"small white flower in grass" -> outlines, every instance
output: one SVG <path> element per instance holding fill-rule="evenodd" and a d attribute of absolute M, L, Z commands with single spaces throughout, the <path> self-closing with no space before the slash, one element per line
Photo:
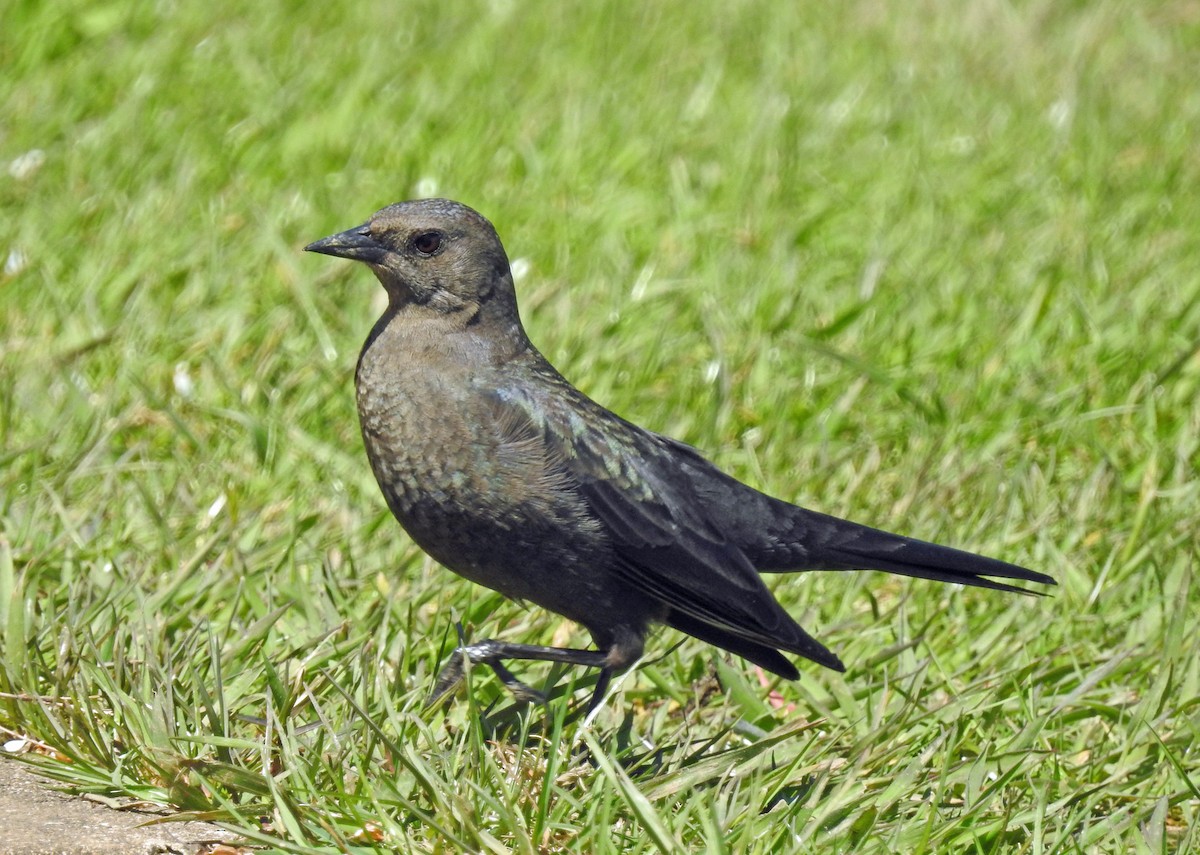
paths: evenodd
<path fill-rule="evenodd" d="M 6 741 L 3 745 L 3 751 L 7 753 L 14 754 L 23 753 L 29 749 L 29 741 L 23 738 L 17 738 Z"/>
<path fill-rule="evenodd" d="M 1072 105 L 1067 99 L 1058 99 L 1047 109 L 1047 118 L 1051 126 L 1057 130 L 1063 130 L 1067 128 L 1071 121 L 1073 113 Z"/>
<path fill-rule="evenodd" d="M 435 178 L 427 176 L 420 179 L 417 183 L 415 188 L 417 197 L 426 198 L 436 197 L 438 190 L 438 184 Z"/>
<path fill-rule="evenodd" d="M 210 506 L 206 514 L 207 518 L 210 520 L 214 519 L 220 514 L 227 504 L 227 495 L 222 492 Z"/>
<path fill-rule="evenodd" d="M 885 267 L 884 261 L 880 258 L 874 258 L 864 268 L 859 285 L 859 295 L 861 300 L 868 301 L 874 294 Z"/>
<path fill-rule="evenodd" d="M 705 370 L 705 382 L 710 385 L 715 382 L 719 378 L 721 371 L 721 362 L 718 360 L 713 360 L 707 363 Z"/>
<path fill-rule="evenodd" d="M 10 176 L 17 180 L 25 180 L 32 177 L 41 167 L 44 163 L 46 158 L 44 150 L 38 149 L 31 149 L 11 161 L 8 169 Z"/>
<path fill-rule="evenodd" d="M 180 362 L 175 367 L 173 378 L 173 383 L 175 391 L 182 398 L 190 398 L 194 390 L 194 385 L 189 373 L 187 363 Z"/>
<path fill-rule="evenodd" d="M 4 263 L 3 272 L 6 277 L 11 277 L 16 275 L 25 269 L 28 265 L 28 256 L 22 250 L 14 248 L 10 250 Z"/>
<path fill-rule="evenodd" d="M 529 260 L 523 257 L 512 260 L 510 267 L 511 271 L 515 283 L 519 284 L 526 278 L 531 269 L 531 264 Z"/>
<path fill-rule="evenodd" d="M 655 265 L 649 264 L 642 267 L 635 281 L 631 290 L 631 298 L 636 302 L 644 298 L 655 271 Z"/>

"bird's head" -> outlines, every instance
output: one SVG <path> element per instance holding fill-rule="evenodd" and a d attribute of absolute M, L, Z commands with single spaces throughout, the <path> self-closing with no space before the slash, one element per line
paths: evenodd
<path fill-rule="evenodd" d="M 310 243 L 305 250 L 364 262 L 373 270 L 396 308 L 414 304 L 442 313 L 466 312 L 473 316 L 479 313 L 516 318 L 515 295 L 508 260 L 496 231 L 487 219 L 465 205 L 445 199 L 425 199 L 394 204 L 377 211 L 365 224 Z"/>

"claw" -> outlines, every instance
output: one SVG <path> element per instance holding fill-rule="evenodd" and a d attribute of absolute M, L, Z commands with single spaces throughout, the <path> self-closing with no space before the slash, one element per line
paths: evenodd
<path fill-rule="evenodd" d="M 532 688 L 518 679 L 497 659 L 492 661 L 485 660 L 508 690 L 519 700 L 544 705 L 547 701 L 546 696 L 541 692 Z"/>
<path fill-rule="evenodd" d="M 433 689 L 425 703 L 425 708 L 433 707 L 453 693 L 464 680 L 466 672 L 466 664 L 470 656 L 464 648 L 457 648 L 451 655 L 439 673 Z"/>

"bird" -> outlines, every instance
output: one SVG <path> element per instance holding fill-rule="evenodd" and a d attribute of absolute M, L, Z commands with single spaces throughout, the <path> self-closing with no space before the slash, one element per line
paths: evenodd
<path fill-rule="evenodd" d="M 365 263 L 386 291 L 387 305 L 365 340 L 355 370 L 356 399 L 364 448 L 384 499 L 403 529 L 425 552 L 454 573 L 512 599 L 532 603 L 586 627 L 596 649 L 550 647 L 490 639 L 461 644 L 438 675 L 430 703 L 457 687 L 469 664 L 486 664 L 518 699 L 545 700 L 508 670 L 505 661 L 537 659 L 599 669 L 588 711 L 601 704 L 612 678 L 641 658 L 650 628 L 663 624 L 741 657 L 785 679 L 800 677 L 788 653 L 840 672 L 843 661 L 804 630 L 776 600 L 761 574 L 822 570 L 870 570 L 1010 592 L 1035 593 L 999 579 L 1055 585 L 1051 576 L 1000 560 L 895 534 L 800 507 L 744 484 L 709 462 L 693 447 L 625 420 L 577 390 L 530 342 L 519 315 L 514 280 L 506 252 L 492 223 L 470 207 L 448 199 L 419 199 L 385 206 L 362 224 L 308 244 L 304 250 Z"/>

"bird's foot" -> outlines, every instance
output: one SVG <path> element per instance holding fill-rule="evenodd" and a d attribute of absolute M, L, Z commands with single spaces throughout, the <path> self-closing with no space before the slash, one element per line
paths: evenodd
<path fill-rule="evenodd" d="M 602 669 L 601 685 L 607 685 L 606 655 L 600 651 L 583 650 L 518 644 L 488 639 L 457 648 L 440 672 L 426 706 L 434 706 L 448 696 L 464 679 L 468 664 L 487 664 L 511 693 L 520 701 L 546 703 L 545 695 L 522 682 L 502 663 L 502 659 L 520 659 L 558 662 Z M 594 695 L 591 708 L 599 701 Z"/>
<path fill-rule="evenodd" d="M 431 707 L 440 702 L 456 689 L 464 680 L 468 664 L 476 664 L 483 663 L 489 665 L 503 684 L 518 700 L 536 703 L 546 703 L 545 695 L 520 681 L 502 663 L 497 655 L 490 648 L 491 642 L 486 641 L 481 643 L 457 648 L 440 671 L 426 706 Z"/>

